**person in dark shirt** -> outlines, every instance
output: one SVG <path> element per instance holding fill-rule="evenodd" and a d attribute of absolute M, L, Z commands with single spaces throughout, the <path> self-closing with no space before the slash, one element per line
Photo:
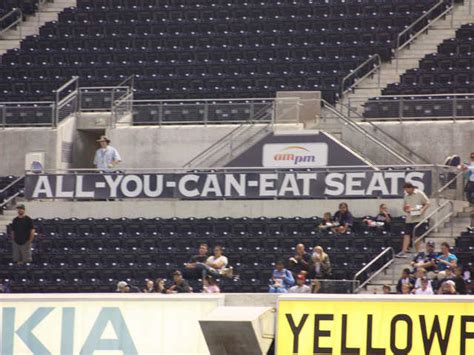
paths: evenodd
<path fill-rule="evenodd" d="M 353 217 L 351 213 L 349 211 L 348 204 L 344 202 L 343 202 L 339 204 L 339 209 L 334 215 L 333 220 L 338 223 L 338 226 L 333 228 L 333 232 L 340 233 L 342 234 L 348 232 L 352 228 L 353 222 Z"/>
<path fill-rule="evenodd" d="M 305 251 L 305 248 L 303 244 L 297 244 L 295 252 L 296 250 L 295 256 L 289 258 L 289 268 L 295 278 L 299 274 L 304 273 L 304 274 L 308 273 L 311 261 L 311 255 Z"/>
<path fill-rule="evenodd" d="M 466 283 L 463 277 L 463 271 L 462 267 L 456 267 L 454 270 L 454 276 L 453 281 L 455 282 L 455 286 L 458 294 L 462 295 L 466 295 L 467 293 Z"/>
<path fill-rule="evenodd" d="M 402 294 L 403 292 L 403 285 L 407 284 L 410 288 L 410 290 L 412 289 L 415 283 L 415 280 L 411 277 L 410 272 L 411 271 L 407 268 L 404 268 L 402 272 L 401 278 L 399 279 L 396 287 L 397 293 Z"/>
<path fill-rule="evenodd" d="M 18 264 L 31 263 L 32 259 L 31 246 L 35 236 L 35 231 L 32 219 L 26 215 L 26 209 L 24 205 L 18 205 L 17 210 L 18 216 L 13 219 L 11 226 L 12 250 L 12 260 Z"/>
<path fill-rule="evenodd" d="M 381 204 L 379 207 L 379 213 L 373 218 L 368 218 L 363 220 L 363 221 L 367 226 L 372 228 L 383 229 L 388 232 L 390 231 L 392 218 L 389 212 L 388 213 L 388 208 L 386 204 Z"/>
<path fill-rule="evenodd" d="M 188 283 L 183 277 L 181 272 L 176 270 L 173 274 L 173 278 L 174 282 L 172 286 L 170 286 L 166 292 L 169 293 L 190 293 L 192 292 L 191 288 Z"/>
<path fill-rule="evenodd" d="M 190 262 L 185 264 L 185 269 L 183 272 L 183 276 L 188 279 L 198 279 L 202 277 L 202 269 L 196 268 L 198 263 L 205 264 L 208 257 L 208 245 L 205 243 L 201 243 L 198 250 L 198 254 L 191 257 Z"/>
<path fill-rule="evenodd" d="M 437 258 L 437 254 L 434 252 L 435 246 L 435 242 L 431 240 L 426 243 L 426 250 L 418 253 L 412 260 L 411 265 L 413 268 L 413 272 L 416 272 L 417 268 L 423 268 L 429 273 L 433 273 L 436 269 L 435 259 Z M 429 278 L 433 278 L 433 276 L 428 274 Z"/>

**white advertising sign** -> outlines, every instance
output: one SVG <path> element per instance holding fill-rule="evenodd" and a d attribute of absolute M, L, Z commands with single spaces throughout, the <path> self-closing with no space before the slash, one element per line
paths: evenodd
<path fill-rule="evenodd" d="M 263 147 L 262 163 L 264 167 L 275 168 L 293 168 L 316 167 L 327 166 L 328 160 L 328 145 L 325 143 L 287 143 L 283 144 L 265 144 Z"/>
<path fill-rule="evenodd" d="M 0 296 L 0 355 L 22 355 L 39 354 L 43 355 L 76 354 L 84 355 L 103 354 L 151 355 L 162 354 L 209 354 L 207 346 L 198 321 L 223 303 L 223 296 L 217 295 L 121 295 L 78 295 L 20 295 Z"/>

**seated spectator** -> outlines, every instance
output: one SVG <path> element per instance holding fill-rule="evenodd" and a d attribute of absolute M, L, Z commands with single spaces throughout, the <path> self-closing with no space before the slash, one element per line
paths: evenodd
<path fill-rule="evenodd" d="M 387 284 L 384 284 L 382 290 L 383 294 L 392 294 L 391 290 L 391 286 Z"/>
<path fill-rule="evenodd" d="M 412 293 L 416 295 L 432 295 L 434 294 L 433 290 L 431 286 L 430 280 L 426 277 L 422 277 L 420 280 L 420 286 L 419 288 L 415 288 L 413 292 Z"/>
<path fill-rule="evenodd" d="M 223 255 L 223 250 L 221 246 L 214 246 L 214 255 L 208 257 L 206 261 L 207 272 L 217 278 L 219 275 L 225 276 L 229 276 L 226 274 L 226 268 L 228 264 L 228 258 Z"/>
<path fill-rule="evenodd" d="M 325 212 L 323 216 L 323 220 L 321 222 L 318 227 L 321 230 L 327 230 L 335 226 L 333 221 L 332 216 L 330 212 Z"/>
<path fill-rule="evenodd" d="M 173 282 L 172 286 L 170 286 L 166 292 L 166 293 L 170 294 L 181 293 L 192 293 L 192 290 L 188 283 L 183 277 L 181 272 L 176 270 L 173 274 Z"/>
<path fill-rule="evenodd" d="M 155 286 L 153 280 L 146 280 L 146 287 L 143 289 L 143 293 L 155 293 Z"/>
<path fill-rule="evenodd" d="M 334 214 L 333 221 L 335 222 L 337 226 L 332 229 L 334 233 L 335 232 L 338 233 L 343 234 L 351 230 L 353 223 L 353 217 L 349 210 L 348 205 L 347 203 L 343 202 L 339 204 L 339 210 Z"/>
<path fill-rule="evenodd" d="M 309 267 L 308 277 L 312 279 L 315 278 L 322 279 L 326 279 L 330 277 L 331 273 L 331 266 L 329 256 L 326 254 L 321 246 L 316 246 L 314 249 L 311 260 L 311 263 Z"/>
<path fill-rule="evenodd" d="M 452 280 L 447 280 L 441 284 L 441 286 L 438 291 L 438 294 L 443 295 L 456 295 L 457 292 L 455 286 L 455 282 Z"/>
<path fill-rule="evenodd" d="M 296 252 L 294 256 L 289 258 L 289 263 L 290 267 L 289 267 L 292 272 L 294 277 L 301 273 L 308 273 L 311 261 L 311 255 L 305 251 L 304 245 L 300 243 L 296 246 L 295 251 Z"/>
<path fill-rule="evenodd" d="M 212 276 L 208 275 L 203 279 L 203 293 L 220 293 L 220 289 L 218 285 L 217 286 L 217 282 Z"/>
<path fill-rule="evenodd" d="M 421 287 L 421 282 L 423 278 L 427 278 L 427 273 L 426 269 L 422 268 L 418 268 L 416 274 L 416 278 L 414 288 L 417 289 Z M 431 288 L 431 282 L 430 280 L 429 285 Z"/>
<path fill-rule="evenodd" d="M 457 293 L 461 295 L 465 295 L 467 294 L 467 290 L 466 283 L 463 276 L 463 268 L 461 267 L 456 267 L 454 271 L 454 276 L 453 280 L 455 283 L 455 287 L 457 291 Z"/>
<path fill-rule="evenodd" d="M 272 283 L 269 289 L 269 293 L 286 293 L 289 287 L 293 286 L 295 282 L 294 278 L 292 274 L 289 270 L 285 269 L 284 261 L 278 260 L 275 265 L 275 270 L 273 270 L 271 279 Z"/>
<path fill-rule="evenodd" d="M 202 277 L 202 270 L 196 267 L 198 263 L 205 264 L 208 257 L 208 245 L 205 243 L 201 243 L 198 250 L 198 254 L 191 257 L 189 263 L 185 263 L 185 269 L 183 272 L 183 277 L 190 279 L 198 279 Z"/>
<path fill-rule="evenodd" d="M 408 283 L 403 283 L 401 287 L 401 294 L 407 295 L 411 294 L 412 290 L 412 284 Z"/>
<path fill-rule="evenodd" d="M 368 226 L 372 228 L 378 228 L 383 229 L 387 231 L 390 231 L 391 222 L 392 218 L 388 211 L 388 208 L 386 204 L 381 204 L 379 207 L 379 213 L 373 218 L 364 219 L 363 222 Z"/>
<path fill-rule="evenodd" d="M 161 278 L 159 278 L 155 280 L 154 287 L 155 290 L 154 293 L 166 293 L 165 280 Z"/>
<path fill-rule="evenodd" d="M 140 289 L 138 287 L 130 285 L 125 281 L 119 281 L 117 284 L 116 292 L 121 293 L 141 293 Z"/>
<path fill-rule="evenodd" d="M 303 274 L 298 274 L 296 280 L 296 285 L 289 288 L 288 292 L 291 293 L 311 293 L 311 288 L 307 285 L 305 284 L 306 280 L 306 276 Z"/>
<path fill-rule="evenodd" d="M 441 245 L 441 252 L 437 257 L 435 260 L 437 265 L 438 275 L 438 279 L 442 279 L 446 278 L 446 271 L 449 267 L 453 267 L 453 268 L 457 267 L 457 258 L 454 254 L 450 253 L 450 247 L 448 243 L 444 242 Z"/>
<path fill-rule="evenodd" d="M 425 250 L 418 253 L 414 258 L 411 263 L 414 273 L 419 268 L 424 268 L 427 272 L 429 277 L 429 273 L 434 273 L 437 267 L 436 266 L 435 260 L 437 257 L 434 251 L 435 247 L 435 244 L 432 240 L 427 242 L 425 246 Z M 433 278 L 433 276 L 429 278 Z"/>
<path fill-rule="evenodd" d="M 408 284 L 410 287 L 410 291 L 414 284 L 414 282 L 413 278 L 410 277 L 410 271 L 408 268 L 404 268 L 402 272 L 401 278 L 399 279 L 396 287 L 397 293 L 401 294 L 403 290 L 403 288 L 402 290 L 403 285 Z"/>

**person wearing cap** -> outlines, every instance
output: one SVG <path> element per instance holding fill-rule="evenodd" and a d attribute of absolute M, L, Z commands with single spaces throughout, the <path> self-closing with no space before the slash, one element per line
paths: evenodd
<path fill-rule="evenodd" d="M 173 282 L 174 281 L 173 285 L 169 287 L 166 293 L 170 294 L 179 293 L 190 293 L 193 291 L 192 290 L 188 283 L 183 277 L 181 272 L 180 271 L 176 271 L 172 274 L 173 278 Z"/>
<path fill-rule="evenodd" d="M 426 212 L 430 205 L 429 200 L 425 193 L 417 188 L 410 182 L 406 182 L 403 186 L 405 193 L 403 209 L 406 214 L 404 237 L 403 238 L 402 250 L 395 257 L 402 258 L 407 257 L 406 253 L 408 252 L 415 228 L 416 225 L 424 219 Z M 415 245 L 418 252 L 419 245 Z"/>
<path fill-rule="evenodd" d="M 298 274 L 296 278 L 296 285 L 289 288 L 288 293 L 311 293 L 311 288 L 307 285 L 305 284 L 306 280 L 306 276 L 303 274 Z"/>
<path fill-rule="evenodd" d="M 119 153 L 116 148 L 110 146 L 111 140 L 105 136 L 101 136 L 97 141 L 100 145 L 100 148 L 96 152 L 94 160 L 94 164 L 98 170 L 106 172 L 114 171 L 112 170 L 121 162 L 121 158 Z"/>
<path fill-rule="evenodd" d="M 117 284 L 116 292 L 121 293 L 141 293 L 140 289 L 138 287 L 130 285 L 125 281 L 119 281 Z"/>
<path fill-rule="evenodd" d="M 434 273 L 436 267 L 435 260 L 437 256 L 435 252 L 435 242 L 431 240 L 426 243 L 425 247 L 425 251 L 420 252 L 412 259 L 411 265 L 413 268 L 413 272 L 417 272 L 418 268 L 423 268 L 429 273 Z M 434 277 L 429 277 L 432 278 Z"/>
<path fill-rule="evenodd" d="M 13 220 L 11 224 L 12 253 L 13 261 L 19 264 L 28 263 L 32 263 L 32 254 L 31 249 L 32 243 L 35 237 L 35 230 L 32 219 L 26 215 L 26 210 L 25 205 L 22 204 L 17 206 L 17 211 L 18 215 Z"/>

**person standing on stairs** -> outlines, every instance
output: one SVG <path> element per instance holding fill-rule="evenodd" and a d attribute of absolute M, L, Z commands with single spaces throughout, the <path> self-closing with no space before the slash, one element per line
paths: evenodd
<path fill-rule="evenodd" d="M 406 182 L 403 186 L 405 193 L 403 209 L 406 214 L 405 227 L 401 252 L 395 256 L 399 258 L 405 258 L 410 246 L 416 225 L 423 220 L 426 212 L 430 205 L 429 199 L 423 191 L 416 189 L 414 185 L 410 182 Z M 417 252 L 419 245 L 415 245 Z"/>
<path fill-rule="evenodd" d="M 466 195 L 466 199 L 468 200 L 471 205 L 474 205 L 474 152 L 471 152 L 470 157 L 470 163 L 468 164 L 461 164 L 459 167 L 461 170 L 466 172 L 466 176 L 467 180 L 464 191 L 465 191 Z"/>
<path fill-rule="evenodd" d="M 26 208 L 23 204 L 17 206 L 18 216 L 14 218 L 11 227 L 12 249 L 12 255 L 13 261 L 20 265 L 24 263 L 32 263 L 32 254 L 31 250 L 32 242 L 35 236 L 35 231 L 32 219 L 26 215 Z"/>

